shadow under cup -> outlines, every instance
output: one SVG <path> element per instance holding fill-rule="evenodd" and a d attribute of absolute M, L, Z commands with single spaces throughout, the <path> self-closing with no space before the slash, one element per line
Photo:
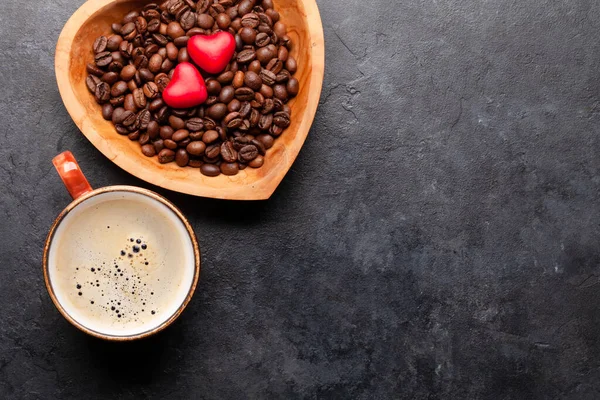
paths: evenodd
<path fill-rule="evenodd" d="M 48 236 L 44 252 L 44 279 L 53 302 L 66 319 L 84 332 L 103 339 L 120 341 L 138 339 L 157 333 L 172 323 L 188 304 L 195 290 L 200 270 L 200 256 L 196 237 L 189 223 L 177 208 L 156 193 L 140 188 L 125 186 L 114 186 L 95 190 L 76 199 L 57 218 Z"/>

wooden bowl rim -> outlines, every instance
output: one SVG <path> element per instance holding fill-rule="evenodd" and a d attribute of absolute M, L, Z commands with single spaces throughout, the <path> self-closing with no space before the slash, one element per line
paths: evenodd
<path fill-rule="evenodd" d="M 318 107 L 323 84 L 325 60 L 324 37 L 320 14 L 315 0 L 297 0 L 304 8 L 303 20 L 307 20 L 312 66 L 306 86 L 301 89 L 309 92 L 309 98 L 295 137 L 286 147 L 286 155 L 276 167 L 261 179 L 240 183 L 229 181 L 228 177 L 220 176 L 212 179 L 225 179 L 228 184 L 221 187 L 211 187 L 203 185 L 181 188 L 178 181 L 171 180 L 164 173 L 159 175 L 150 167 L 142 166 L 133 158 L 120 155 L 97 131 L 85 108 L 79 101 L 69 78 L 72 57 L 62 57 L 61 54 L 70 54 L 73 42 L 82 27 L 88 19 L 107 6 L 128 1 L 126 0 L 88 0 L 69 18 L 62 31 L 57 42 L 55 57 L 55 72 L 60 95 L 69 114 L 84 136 L 103 154 L 118 166 L 133 175 L 151 184 L 167 189 L 182 193 L 203 197 L 233 200 L 264 200 L 270 197 L 291 167 L 299 153 L 308 135 Z M 310 98 L 318 100 L 310 102 Z"/>

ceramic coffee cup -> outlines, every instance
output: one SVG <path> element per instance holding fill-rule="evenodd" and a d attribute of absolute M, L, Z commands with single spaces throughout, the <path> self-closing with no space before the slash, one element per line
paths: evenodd
<path fill-rule="evenodd" d="M 189 302 L 195 290 L 200 272 L 200 252 L 194 231 L 185 217 L 172 203 L 152 191 L 132 186 L 111 186 L 93 190 L 70 152 L 65 152 L 54 158 L 53 162 L 73 200 L 60 214 L 54 222 L 47 237 L 43 257 L 43 270 L 45 283 L 51 298 L 60 313 L 74 326 L 89 334 L 106 340 L 125 341 L 147 337 L 164 329 L 177 319 Z"/>

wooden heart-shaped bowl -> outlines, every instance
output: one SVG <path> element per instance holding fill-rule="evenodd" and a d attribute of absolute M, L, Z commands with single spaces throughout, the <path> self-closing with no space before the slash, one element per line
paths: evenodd
<path fill-rule="evenodd" d="M 295 77 L 300 81 L 300 93 L 288 103 L 292 110 L 291 124 L 268 151 L 263 166 L 257 169 L 247 168 L 234 176 L 205 177 L 197 168 L 180 168 L 175 163 L 159 164 L 156 158 L 148 158 L 142 155 L 139 144 L 117 134 L 112 123 L 102 118 L 101 109 L 87 89 L 85 82 L 87 76 L 86 64 L 93 61 L 92 44 L 98 36 L 111 34 L 111 24 L 120 21 L 127 12 L 140 9 L 151 0 L 89 0 L 76 11 L 65 25 L 57 43 L 55 59 L 55 70 L 60 93 L 67 110 L 78 127 L 94 146 L 117 165 L 137 177 L 157 186 L 192 195 L 223 199 L 246 200 L 260 200 L 269 198 L 294 162 L 307 136 L 316 112 L 321 92 L 324 72 L 324 41 L 321 20 L 315 0 L 275 0 L 275 7 L 288 29 L 288 34 L 294 43 L 290 54 L 297 59 L 298 68 Z"/>

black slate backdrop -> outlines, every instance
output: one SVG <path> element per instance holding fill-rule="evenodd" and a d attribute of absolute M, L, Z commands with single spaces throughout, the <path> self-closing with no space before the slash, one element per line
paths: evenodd
<path fill-rule="evenodd" d="M 5 399 L 85 398 L 89 399 L 396 398 L 419 399 L 596 399 L 600 397 L 600 287 L 599 216 L 600 164 L 597 157 L 600 115 L 600 2 L 591 1 L 319 0 L 326 40 L 326 73 L 320 105 L 310 136 L 293 167 L 269 201 L 244 203 L 201 199 L 157 189 L 120 170 L 94 148 L 76 128 L 61 102 L 53 71 L 54 46 L 65 21 L 83 2 L 78 0 L 29 1 L 3 2 L 0 17 L 0 183 L 0 250 L 0 396 Z M 203 269 L 197 293 L 182 318 L 164 333 L 146 341 L 122 345 L 93 340 L 69 325 L 55 310 L 44 287 L 40 265 L 44 240 L 52 221 L 70 200 L 51 164 L 51 158 L 67 148 L 75 154 L 93 187 L 117 184 L 137 185 L 156 190 L 176 203 L 190 219 L 201 242 Z"/>

